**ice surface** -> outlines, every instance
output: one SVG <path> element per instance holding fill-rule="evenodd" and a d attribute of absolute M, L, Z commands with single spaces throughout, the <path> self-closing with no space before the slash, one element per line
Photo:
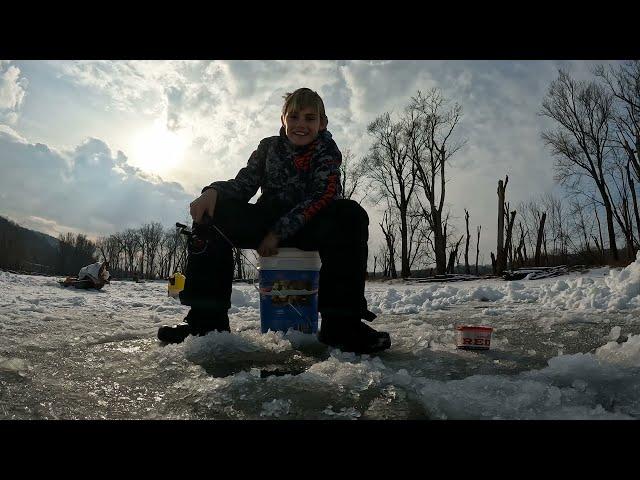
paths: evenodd
<path fill-rule="evenodd" d="M 441 284 L 415 284 L 399 281 L 368 283 L 365 292 L 370 308 L 379 315 L 372 326 L 390 332 L 393 348 L 376 356 L 356 355 L 327 348 L 314 336 L 295 331 L 260 333 L 259 295 L 251 285 L 233 284 L 230 333 L 213 332 L 203 337 L 189 337 L 183 344 L 162 346 L 155 337 L 159 325 L 179 322 L 188 311 L 177 299 L 168 297 L 165 281 L 139 283 L 115 281 L 99 292 L 64 289 L 53 278 L 0 272 L 0 418 L 98 418 L 333 419 L 337 420 L 430 418 L 435 419 L 620 419 L 640 418 L 640 259 L 621 270 L 600 269 L 546 279 L 509 282 L 497 279 Z M 494 328 L 490 351 L 474 352 L 455 349 L 455 325 L 486 325 Z"/>

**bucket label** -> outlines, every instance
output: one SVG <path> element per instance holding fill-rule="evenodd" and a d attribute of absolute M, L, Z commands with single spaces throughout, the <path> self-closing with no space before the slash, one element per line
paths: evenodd
<path fill-rule="evenodd" d="M 470 330 L 466 329 L 467 330 L 457 330 L 456 343 L 457 348 L 465 349 L 486 350 L 490 348 L 491 331 Z"/>
<path fill-rule="evenodd" d="M 261 328 L 262 333 L 266 333 L 268 330 L 285 332 L 290 328 L 306 333 L 317 333 L 318 315 L 318 292 L 319 271 L 287 270 L 260 270 L 260 306 Z"/>

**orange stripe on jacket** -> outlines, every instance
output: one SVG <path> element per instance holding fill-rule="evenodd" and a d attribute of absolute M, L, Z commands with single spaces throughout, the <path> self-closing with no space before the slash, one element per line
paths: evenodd
<path fill-rule="evenodd" d="M 314 216 L 334 198 L 336 191 L 337 179 L 337 175 L 329 175 L 328 180 L 328 184 L 327 188 L 325 192 L 320 199 L 312 204 L 304 210 L 303 214 L 305 218 L 305 221 L 308 221 Z"/>

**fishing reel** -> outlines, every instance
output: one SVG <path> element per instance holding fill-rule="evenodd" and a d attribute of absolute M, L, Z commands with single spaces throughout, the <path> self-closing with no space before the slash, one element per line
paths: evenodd
<path fill-rule="evenodd" d="M 195 232 L 187 226 L 176 221 L 176 228 L 178 229 L 178 233 L 187 236 L 187 244 L 188 250 L 190 254 L 198 255 L 204 253 L 206 250 L 208 243 L 207 239 L 198 234 L 198 232 Z"/>
<path fill-rule="evenodd" d="M 201 223 L 194 223 L 191 229 L 185 225 L 180 223 L 176 223 L 179 233 L 188 236 L 188 242 L 189 252 L 195 254 L 200 254 L 205 251 L 209 242 L 220 238 L 227 242 L 232 248 L 235 248 L 233 244 L 229 238 L 213 223 L 213 219 L 207 215 L 203 215 Z"/>

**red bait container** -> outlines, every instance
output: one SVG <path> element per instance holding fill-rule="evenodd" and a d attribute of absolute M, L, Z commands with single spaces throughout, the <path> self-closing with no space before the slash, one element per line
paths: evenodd
<path fill-rule="evenodd" d="M 456 326 L 456 345 L 458 349 L 481 350 L 488 350 L 490 346 L 491 335 L 494 328 L 483 326 Z"/>

